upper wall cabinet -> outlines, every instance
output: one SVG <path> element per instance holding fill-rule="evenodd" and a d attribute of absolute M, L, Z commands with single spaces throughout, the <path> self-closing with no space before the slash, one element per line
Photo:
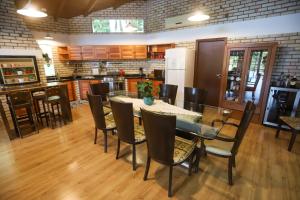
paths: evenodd
<path fill-rule="evenodd" d="M 121 52 L 121 58 L 124 59 L 133 59 L 135 58 L 134 51 L 134 46 L 120 46 Z"/>
<path fill-rule="evenodd" d="M 94 60 L 96 59 L 95 54 L 95 48 L 92 46 L 82 46 L 81 49 L 82 55 L 82 59 L 85 60 Z"/>
<path fill-rule="evenodd" d="M 120 46 L 114 45 L 116 46 L 109 46 L 108 50 L 109 52 L 109 59 L 121 59 L 121 50 Z"/>
<path fill-rule="evenodd" d="M 82 60 L 81 49 L 81 47 L 79 46 L 68 46 L 69 60 Z"/>
<path fill-rule="evenodd" d="M 94 50 L 95 59 L 103 60 L 107 60 L 109 57 L 109 50 L 108 46 L 96 46 L 95 45 Z"/>
<path fill-rule="evenodd" d="M 147 46 L 141 45 L 137 46 L 134 46 L 135 55 L 135 59 L 146 59 L 147 57 Z"/>

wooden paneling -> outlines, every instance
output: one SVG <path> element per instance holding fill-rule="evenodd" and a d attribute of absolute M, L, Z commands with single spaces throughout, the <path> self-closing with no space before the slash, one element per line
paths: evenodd
<path fill-rule="evenodd" d="M 74 101 L 76 100 L 76 96 L 75 87 L 73 81 L 68 81 L 67 83 L 68 93 L 69 99 L 70 101 Z"/>
<path fill-rule="evenodd" d="M 109 46 L 109 59 L 121 59 L 121 51 L 120 46 L 114 45 L 116 46 Z"/>
<path fill-rule="evenodd" d="M 135 56 L 134 55 L 135 59 L 147 59 L 147 46 L 143 45 L 138 45 L 140 46 L 134 46 Z"/>
<path fill-rule="evenodd" d="M 194 87 L 205 89 L 207 93 L 206 103 L 213 106 L 219 106 L 219 99 L 221 88 L 221 81 L 223 65 L 225 47 L 227 38 L 214 38 L 216 39 L 211 39 L 197 40 L 196 45 L 196 53 L 194 73 Z"/>
<path fill-rule="evenodd" d="M 95 58 L 95 51 L 94 46 L 83 46 L 81 47 L 82 53 L 82 59 L 85 60 L 95 60 L 96 56 Z"/>
<path fill-rule="evenodd" d="M 142 81 L 144 79 L 137 78 L 135 79 L 127 79 L 128 92 L 136 93 L 137 91 L 137 83 L 138 81 Z"/>
<path fill-rule="evenodd" d="M 121 59 L 134 59 L 135 57 L 134 50 L 134 46 L 120 46 L 121 52 Z"/>
<path fill-rule="evenodd" d="M 94 48 L 95 58 L 97 59 L 104 60 L 109 58 L 109 47 L 107 46 L 95 46 Z"/>
<path fill-rule="evenodd" d="M 79 46 L 68 46 L 69 58 L 71 60 L 82 60 L 81 49 L 81 47 Z"/>

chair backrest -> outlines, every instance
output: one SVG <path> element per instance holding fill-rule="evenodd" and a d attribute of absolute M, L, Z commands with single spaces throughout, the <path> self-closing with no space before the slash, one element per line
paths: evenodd
<path fill-rule="evenodd" d="M 100 95 L 102 97 L 102 101 L 107 101 L 107 96 L 110 91 L 109 88 L 109 83 L 105 82 L 106 83 L 98 83 L 90 84 L 90 90 L 91 94 L 96 95 Z"/>
<path fill-rule="evenodd" d="M 197 88 L 185 87 L 184 90 L 184 108 L 188 110 L 191 110 L 199 112 L 202 111 L 203 106 L 200 106 L 205 103 L 206 98 L 207 94 L 207 91 L 204 89 Z"/>
<path fill-rule="evenodd" d="M 236 154 L 238 151 L 240 145 L 243 139 L 249 125 L 251 121 L 255 111 L 256 106 L 255 105 L 252 101 L 248 101 L 245 107 L 242 118 L 239 125 L 237 132 L 235 136 L 235 140 L 236 140 L 233 145 L 231 152 L 234 154 Z"/>
<path fill-rule="evenodd" d="M 132 144 L 135 142 L 134 131 L 134 124 L 133 107 L 132 103 L 126 103 L 113 100 L 110 100 L 111 107 L 114 119 L 116 126 L 118 136 L 120 140 L 130 144 Z"/>
<path fill-rule="evenodd" d="M 51 97 L 56 96 L 60 97 L 61 95 L 61 89 L 58 87 L 49 87 L 51 88 L 46 88 L 45 90 L 45 94 L 47 98 Z"/>
<path fill-rule="evenodd" d="M 105 118 L 103 108 L 101 97 L 100 95 L 95 95 L 87 94 L 89 104 L 93 117 L 95 125 L 96 128 L 98 129 L 102 129 L 102 130 L 106 128 Z"/>
<path fill-rule="evenodd" d="M 159 114 L 148 111 L 141 109 L 142 116 L 144 127 L 147 144 L 148 151 L 148 155 L 153 159 L 163 164 L 168 165 L 172 164 L 173 162 L 174 147 L 176 127 L 176 116 L 164 115 Z"/>
<path fill-rule="evenodd" d="M 19 91 L 17 92 L 13 92 L 9 94 L 9 99 L 13 107 L 14 106 L 22 105 L 26 104 L 30 104 L 32 103 L 32 99 L 31 94 L 29 91 Z"/>
<path fill-rule="evenodd" d="M 160 89 L 159 94 L 159 99 L 160 99 L 170 104 L 174 105 L 175 103 L 177 92 L 178 87 L 177 85 L 165 84 L 161 84 L 159 85 Z"/>

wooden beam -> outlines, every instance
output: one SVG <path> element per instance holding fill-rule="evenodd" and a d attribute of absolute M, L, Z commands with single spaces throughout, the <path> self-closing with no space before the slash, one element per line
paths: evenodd
<path fill-rule="evenodd" d="M 98 0 L 90 0 L 86 9 L 84 13 L 84 16 L 86 16 L 90 14 L 93 10 Z"/>

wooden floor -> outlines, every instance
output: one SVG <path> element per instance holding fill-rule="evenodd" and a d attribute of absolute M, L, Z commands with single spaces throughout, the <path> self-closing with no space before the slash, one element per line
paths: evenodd
<path fill-rule="evenodd" d="M 103 136 L 99 133 L 98 144 L 93 145 L 94 128 L 89 108 L 85 104 L 73 109 L 74 122 L 61 128 L 51 129 L 44 129 L 38 134 L 23 139 L 9 140 L 2 125 L 0 132 L 0 199 L 26 200 L 37 199 L 65 200 L 98 199 L 167 199 L 167 192 L 168 168 L 152 161 L 148 181 L 143 181 L 146 157 L 146 145 L 140 145 L 137 149 L 138 154 L 137 159 L 139 165 L 136 172 L 132 172 L 130 147 L 122 144 L 121 149 L 122 158 L 115 160 L 116 144 L 116 136 L 110 136 L 108 153 L 103 153 Z M 174 192 L 174 199 L 266 199 L 300 199 L 300 142 L 298 137 L 294 146 L 293 152 L 288 152 L 287 147 L 290 136 L 287 132 L 282 133 L 279 139 L 275 139 L 275 130 L 258 125 L 252 124 L 248 130 L 237 157 L 237 166 L 234 172 L 234 186 L 227 185 L 227 160 L 210 156 L 201 160 L 200 172 L 188 178 L 186 170 L 180 167 L 175 167 L 173 176 Z"/>

